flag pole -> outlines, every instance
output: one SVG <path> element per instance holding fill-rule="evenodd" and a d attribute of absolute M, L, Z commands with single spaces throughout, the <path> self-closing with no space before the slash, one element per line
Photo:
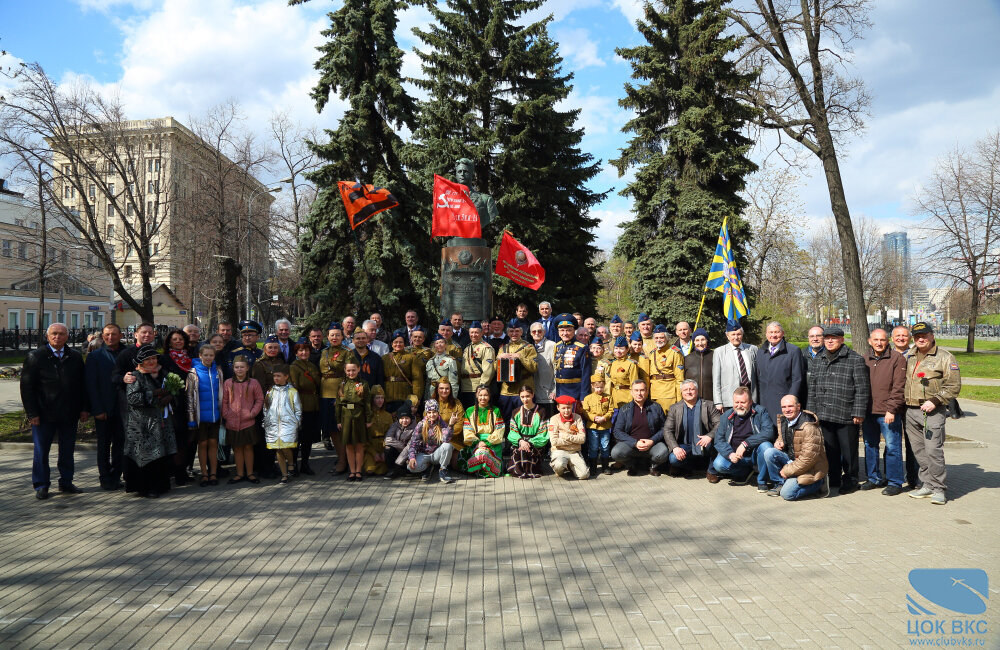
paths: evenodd
<path fill-rule="evenodd" d="M 708 290 L 706 289 L 703 291 L 694 329 L 698 329 L 698 327 L 702 313 L 705 300 Z"/>

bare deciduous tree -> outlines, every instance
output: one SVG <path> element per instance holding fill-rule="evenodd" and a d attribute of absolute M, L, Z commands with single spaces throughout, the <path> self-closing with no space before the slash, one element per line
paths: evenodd
<path fill-rule="evenodd" d="M 870 24 L 868 18 L 870 3 L 866 0 L 751 0 L 746 7 L 732 10 L 733 20 L 745 35 L 741 61 L 747 68 L 761 71 L 757 83 L 742 98 L 759 109 L 758 125 L 799 143 L 821 160 L 826 180 L 838 235 L 848 303 L 856 345 L 866 351 L 868 334 L 860 257 L 839 167 L 837 148 L 844 137 L 862 130 L 869 99 L 862 81 L 847 74 L 846 65 L 853 43 Z"/>
<path fill-rule="evenodd" d="M 969 296 L 967 352 L 974 352 L 976 326 L 987 278 L 995 277 L 1000 257 L 998 250 L 1000 243 L 1000 130 L 995 130 L 976 142 L 971 149 L 958 148 L 938 160 L 935 171 L 915 196 L 915 214 L 926 217 L 920 230 L 920 240 L 923 245 L 927 272 L 947 280 L 954 286 L 967 287 Z"/>
<path fill-rule="evenodd" d="M 118 99 L 104 97 L 83 81 L 67 87 L 57 86 L 37 63 L 31 63 L 1 73 L 15 83 L 0 103 L 0 153 L 34 174 L 33 184 L 43 193 L 39 200 L 49 207 L 53 215 L 74 230 L 110 276 L 116 293 L 145 320 L 153 320 L 151 257 L 154 240 L 160 233 L 172 201 L 169 175 L 152 166 L 165 134 L 147 121 L 140 126 L 128 120 Z M 111 234 L 112 219 L 120 227 Z"/>

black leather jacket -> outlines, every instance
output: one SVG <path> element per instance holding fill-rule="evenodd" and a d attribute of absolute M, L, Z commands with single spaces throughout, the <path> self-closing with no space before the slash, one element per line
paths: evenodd
<path fill-rule="evenodd" d="M 22 402 L 27 418 L 40 417 L 42 421 L 47 423 L 68 424 L 78 420 L 82 411 L 89 411 L 87 392 L 85 388 L 85 369 L 83 357 L 80 353 L 67 347 L 63 347 L 63 355 L 61 359 L 57 358 L 49 346 L 45 346 L 31 351 L 25 359 L 20 380 L 20 389 Z"/>

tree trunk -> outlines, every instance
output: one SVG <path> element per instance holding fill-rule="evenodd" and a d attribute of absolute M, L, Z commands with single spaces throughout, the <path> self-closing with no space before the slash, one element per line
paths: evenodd
<path fill-rule="evenodd" d="M 975 332 L 977 323 L 980 304 L 980 300 L 979 279 L 974 277 L 973 280 L 971 293 L 970 316 L 968 322 L 967 345 L 966 352 L 970 354 L 974 352 L 975 340 Z"/>
<path fill-rule="evenodd" d="M 821 155 L 830 197 L 832 210 L 841 244 L 842 259 L 851 325 L 852 347 L 863 356 L 867 355 L 869 332 L 863 290 L 859 253 L 832 137 L 827 127 L 823 125 L 816 130 L 822 153 Z"/>
<path fill-rule="evenodd" d="M 230 257 L 219 258 L 222 291 L 217 302 L 217 312 L 219 320 L 226 320 L 234 326 L 234 331 L 239 320 L 238 315 L 238 295 L 237 282 L 242 270 L 242 266 Z"/>

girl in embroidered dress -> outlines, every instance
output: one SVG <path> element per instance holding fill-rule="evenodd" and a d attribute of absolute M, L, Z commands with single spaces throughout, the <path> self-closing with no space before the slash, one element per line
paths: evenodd
<path fill-rule="evenodd" d="M 476 405 L 467 409 L 464 425 L 464 435 L 465 447 L 462 451 L 459 468 L 479 476 L 495 478 L 502 474 L 502 447 L 505 425 L 499 409 L 490 405 L 491 395 L 488 387 L 482 386 L 476 392 Z"/>

